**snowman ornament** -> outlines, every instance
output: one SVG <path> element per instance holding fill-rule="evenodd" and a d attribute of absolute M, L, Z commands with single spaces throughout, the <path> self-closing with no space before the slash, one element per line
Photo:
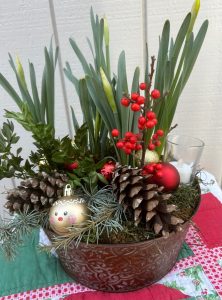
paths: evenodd
<path fill-rule="evenodd" d="M 76 225 L 81 226 L 81 224 L 89 218 L 89 212 L 87 207 L 86 202 L 83 198 L 73 194 L 72 190 L 71 185 L 67 184 L 64 190 L 64 196 L 59 199 L 55 202 L 53 204 L 50 210 L 49 215 L 49 220 L 50 226 L 53 231 L 59 235 L 64 235 L 70 231 L 70 228 Z"/>

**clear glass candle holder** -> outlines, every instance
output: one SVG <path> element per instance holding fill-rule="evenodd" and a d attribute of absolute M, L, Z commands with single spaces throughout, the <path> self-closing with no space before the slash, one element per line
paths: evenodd
<path fill-rule="evenodd" d="M 164 161 L 168 162 L 176 167 L 180 175 L 180 184 L 190 184 L 194 179 L 204 146 L 204 142 L 200 139 L 189 136 L 183 135 L 171 135 L 171 134 L 167 136 L 165 149 L 164 156 Z"/>

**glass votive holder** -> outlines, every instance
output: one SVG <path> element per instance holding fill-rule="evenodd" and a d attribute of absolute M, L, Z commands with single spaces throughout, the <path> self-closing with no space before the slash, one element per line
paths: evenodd
<path fill-rule="evenodd" d="M 176 167 L 180 175 L 180 184 L 190 184 L 193 180 L 195 176 L 200 159 L 204 146 L 204 142 L 200 139 L 189 136 L 183 135 L 175 135 L 171 134 L 167 136 L 165 149 L 164 154 L 164 161 L 168 162 Z"/>

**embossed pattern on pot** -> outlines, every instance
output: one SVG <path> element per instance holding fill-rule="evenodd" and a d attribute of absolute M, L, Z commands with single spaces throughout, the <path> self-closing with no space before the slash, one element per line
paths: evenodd
<path fill-rule="evenodd" d="M 178 254 L 186 235 L 189 225 L 189 221 L 182 225 L 183 229 L 181 232 L 171 233 L 168 239 L 160 238 L 143 242 L 131 244 L 119 244 L 101 245 L 80 243 L 78 247 L 75 246 L 75 241 L 71 244 L 66 252 L 62 249 L 58 250 L 58 254 L 62 265 L 64 269 L 69 275 L 82 284 L 88 287 L 98 290 L 110 292 L 125 292 L 139 289 L 149 285 L 157 281 L 169 272 L 175 264 Z"/>

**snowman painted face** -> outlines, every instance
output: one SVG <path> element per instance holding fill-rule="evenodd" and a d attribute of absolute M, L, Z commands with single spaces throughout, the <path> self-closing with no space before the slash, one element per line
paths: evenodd
<path fill-rule="evenodd" d="M 53 230 L 57 233 L 59 234 L 63 234 L 69 232 L 68 228 L 74 226 L 75 224 L 79 224 L 84 221 L 85 217 L 86 210 L 85 203 L 75 201 L 67 200 L 59 200 L 55 202 L 50 210 L 49 217 L 50 225 Z"/>
<path fill-rule="evenodd" d="M 69 211 L 67 207 L 62 207 L 56 210 L 55 209 L 54 215 L 51 216 L 50 221 L 53 224 L 57 223 L 57 222 L 63 225 L 69 224 L 70 226 L 76 223 L 77 219 L 75 214 Z"/>

